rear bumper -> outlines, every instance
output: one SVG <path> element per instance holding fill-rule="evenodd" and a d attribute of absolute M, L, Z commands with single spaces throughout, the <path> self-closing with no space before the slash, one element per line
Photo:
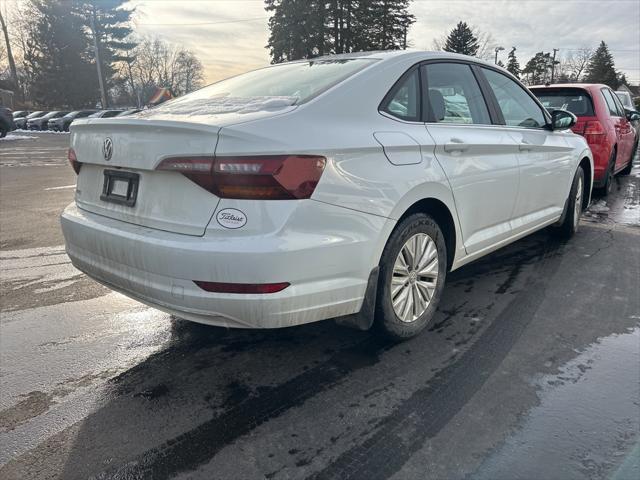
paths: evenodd
<path fill-rule="evenodd" d="M 309 210 L 307 217 L 321 225 L 323 219 L 347 214 L 352 217 L 350 233 L 320 232 L 308 233 L 307 225 L 289 225 L 280 234 L 246 237 L 224 237 L 209 231 L 202 237 L 176 234 L 134 225 L 83 211 L 72 204 L 62 214 L 61 221 L 67 252 L 74 266 L 99 282 L 134 299 L 189 320 L 220 326 L 250 328 L 271 328 L 291 326 L 354 313 L 360 310 L 370 270 L 378 263 L 381 235 L 387 228 L 389 220 L 309 200 L 304 208 Z M 226 294 L 206 292 L 195 285 L 192 280 L 234 283 L 265 283 L 290 282 L 290 287 L 272 294 Z"/>

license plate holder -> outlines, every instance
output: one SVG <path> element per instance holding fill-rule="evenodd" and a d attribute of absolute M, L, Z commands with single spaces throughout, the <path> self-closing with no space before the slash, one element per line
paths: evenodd
<path fill-rule="evenodd" d="M 139 174 L 132 172 L 113 170 L 104 170 L 104 177 L 103 190 L 100 199 L 104 201 L 132 207 L 136 204 L 139 182 Z"/>

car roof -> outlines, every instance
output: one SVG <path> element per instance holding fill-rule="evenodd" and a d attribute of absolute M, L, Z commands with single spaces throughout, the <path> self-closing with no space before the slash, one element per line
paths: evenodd
<path fill-rule="evenodd" d="M 610 88 L 604 84 L 599 84 L 593 83 L 595 84 L 581 83 L 564 83 L 562 84 L 538 85 L 529 86 L 528 89 L 535 89 L 558 88 L 573 88 L 587 90 L 603 88 L 603 87 Z"/>
<path fill-rule="evenodd" d="M 353 59 L 374 59 L 384 61 L 389 61 L 394 59 L 405 58 L 409 59 L 413 58 L 416 62 L 436 59 L 447 60 L 445 59 L 458 60 L 462 60 L 475 63 L 488 65 L 488 66 L 500 68 L 494 64 L 478 58 L 459 54 L 441 51 L 428 51 L 408 49 L 409 50 L 391 50 L 377 51 L 355 52 L 339 54 L 333 54 L 316 57 L 309 59 L 302 59 L 285 63 L 296 63 L 312 61 L 323 61 Z"/>

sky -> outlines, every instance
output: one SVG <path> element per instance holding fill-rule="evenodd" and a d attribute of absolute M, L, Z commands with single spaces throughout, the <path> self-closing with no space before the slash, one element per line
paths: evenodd
<path fill-rule="evenodd" d="M 596 48 L 601 39 L 607 43 L 614 57 L 616 68 L 624 72 L 631 83 L 640 84 L 640 0 L 413 0 L 410 9 L 417 21 L 410 29 L 409 40 L 413 48 L 425 50 L 432 49 L 434 39 L 440 38 L 461 20 L 492 36 L 495 44 L 506 48 L 500 55 L 504 62 L 511 46 L 517 46 L 517 55 L 522 66 L 538 51 L 550 51 L 558 47 L 560 56 L 581 47 Z M 204 64 L 207 83 L 268 64 L 270 60 L 266 47 L 269 32 L 263 0 L 133 0 L 129 3 L 136 8 L 136 32 L 146 35 L 156 35 L 194 51 Z"/>

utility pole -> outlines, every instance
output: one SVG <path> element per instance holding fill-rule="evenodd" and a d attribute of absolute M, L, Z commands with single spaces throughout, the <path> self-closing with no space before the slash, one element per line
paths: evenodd
<path fill-rule="evenodd" d="M 558 50 L 557 48 L 554 48 L 553 51 L 552 63 L 551 68 L 551 78 L 550 83 L 554 83 L 555 76 L 556 54 Z"/>
<path fill-rule="evenodd" d="M 494 49 L 495 55 L 494 64 L 498 64 L 498 55 L 499 51 L 501 51 L 505 49 L 503 48 L 505 47 L 499 46 Z"/>
<path fill-rule="evenodd" d="M 102 108 L 104 109 L 108 108 L 107 94 L 105 88 L 103 79 L 101 62 L 98 44 L 97 34 L 95 24 L 95 20 L 96 14 L 95 5 L 92 5 L 92 12 L 90 18 L 93 37 L 94 50 L 97 69 L 99 79 L 99 83 L 101 95 L 101 100 Z"/>
<path fill-rule="evenodd" d="M 15 89 L 21 92 L 18 79 L 16 67 L 14 59 L 12 52 L 11 45 L 6 24 L 1 11 L 0 12 L 0 24 L 3 31 L 6 44 L 7 55 L 11 74 L 12 82 L 14 85 Z"/>

